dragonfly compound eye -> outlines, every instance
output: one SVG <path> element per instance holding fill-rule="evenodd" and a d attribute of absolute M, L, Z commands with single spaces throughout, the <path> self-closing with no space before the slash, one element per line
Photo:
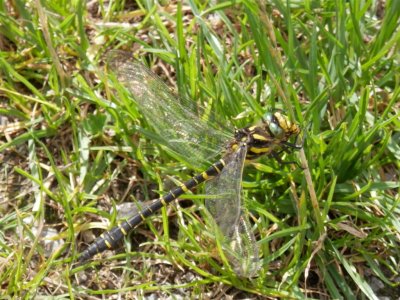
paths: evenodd
<path fill-rule="evenodd" d="M 266 113 L 263 117 L 264 122 L 266 123 L 268 132 L 274 137 L 280 139 L 284 137 L 285 135 L 285 131 L 281 124 L 284 120 L 288 120 L 285 116 L 278 112 L 274 112 L 276 113 Z"/>
<path fill-rule="evenodd" d="M 279 124 L 273 122 L 269 124 L 269 129 L 273 136 L 279 139 L 283 138 L 285 134 L 284 130 L 281 128 Z"/>
<path fill-rule="evenodd" d="M 266 113 L 263 118 L 263 119 L 267 126 L 268 132 L 278 139 L 287 140 L 290 136 L 294 135 L 299 134 L 300 130 L 299 126 L 295 123 L 291 122 L 287 116 L 278 111 L 273 113 Z"/>

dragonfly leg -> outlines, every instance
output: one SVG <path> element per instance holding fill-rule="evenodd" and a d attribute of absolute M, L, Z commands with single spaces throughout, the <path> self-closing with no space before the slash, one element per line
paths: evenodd
<path fill-rule="evenodd" d="M 282 149 L 281 151 L 277 152 L 273 152 L 269 155 L 272 156 L 279 164 L 283 165 L 294 164 L 298 167 L 302 169 L 303 169 L 301 165 L 296 161 L 284 161 L 280 158 L 279 154 L 283 152 L 287 152 L 289 150 L 287 149 Z"/>

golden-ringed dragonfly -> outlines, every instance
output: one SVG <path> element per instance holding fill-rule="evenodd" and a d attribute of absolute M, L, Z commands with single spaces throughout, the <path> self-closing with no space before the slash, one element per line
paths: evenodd
<path fill-rule="evenodd" d="M 171 151 L 185 160 L 191 165 L 199 168 L 207 164 L 209 167 L 203 172 L 193 177 L 129 218 L 96 239 L 79 257 L 79 262 L 82 263 L 98 253 L 115 247 L 123 237 L 148 217 L 182 195 L 202 183 L 206 181 L 206 206 L 218 229 L 219 236 L 223 237 L 221 244 L 235 272 L 240 276 L 253 277 L 260 267 L 258 247 L 241 200 L 241 184 L 243 167 L 246 160 L 253 160 L 265 155 L 277 158 L 280 152 L 302 147 L 289 142 L 290 137 L 297 137 L 300 131 L 299 126 L 292 122 L 281 112 L 266 113 L 258 124 L 230 132 L 210 121 L 206 122 L 192 108 L 193 102 L 175 96 L 159 77 L 141 63 L 130 58 L 128 53 L 120 51 L 111 51 L 108 58 L 108 67 L 119 83 L 129 90 L 139 109 L 153 129 L 149 136 L 156 136 L 158 141 Z M 219 155 L 223 157 L 217 162 L 211 165 L 210 160 Z"/>

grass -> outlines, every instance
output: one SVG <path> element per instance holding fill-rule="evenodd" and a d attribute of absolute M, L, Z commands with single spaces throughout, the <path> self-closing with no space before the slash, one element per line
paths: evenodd
<path fill-rule="evenodd" d="M 255 298 L 376 299 L 382 296 L 399 297 L 399 159 L 400 130 L 399 99 L 399 1 L 335 1 L 311 2 L 275 0 L 264 6 L 247 1 L 227 1 L 214 4 L 193 0 L 183 4 L 127 3 L 118 1 L 96 3 L 48 1 L 20 2 L 2 2 L 0 9 L 1 130 L 0 257 L 0 296 L 16 298 L 37 298 L 51 295 L 60 298 L 101 298 L 105 297 L 142 298 L 152 295 L 167 298 L 223 298 L 227 296 Z M 283 159 L 300 161 L 303 169 L 264 158 L 247 166 L 243 177 L 244 201 L 256 224 L 257 239 L 262 253 L 262 267 L 256 278 L 240 278 L 222 261 L 211 234 L 206 229 L 199 213 L 202 189 L 153 217 L 134 231 L 119 249 L 101 254 L 89 263 L 77 267 L 73 262 L 94 236 L 115 225 L 117 215 L 108 211 L 117 204 L 157 198 L 177 181 L 190 178 L 194 171 L 184 162 L 172 158 L 166 149 L 139 133 L 148 126 L 133 103 L 115 90 L 101 71 L 105 52 L 117 48 L 131 51 L 133 56 L 149 65 L 182 95 L 211 108 L 220 123 L 241 127 L 254 123 L 266 109 L 281 108 L 302 126 L 304 137 L 304 150 Z M 379 290 L 372 284 L 378 280 L 385 288 Z"/>

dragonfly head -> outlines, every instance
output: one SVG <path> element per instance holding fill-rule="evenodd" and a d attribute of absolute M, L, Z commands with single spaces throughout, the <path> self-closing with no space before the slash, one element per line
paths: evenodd
<path fill-rule="evenodd" d="M 256 125 L 237 130 L 235 133 L 235 140 L 230 145 L 230 149 L 235 150 L 241 146 L 245 146 L 248 147 L 248 151 L 246 155 L 246 159 L 249 160 L 255 159 L 261 156 L 266 155 L 274 154 L 279 148 L 288 149 L 287 147 L 298 149 L 302 147 L 294 144 L 288 143 L 288 141 L 291 137 L 300 134 L 300 129 L 298 125 L 290 121 L 287 116 L 278 111 L 273 113 L 266 113 L 263 117 L 262 122 Z"/>
<path fill-rule="evenodd" d="M 300 127 L 296 124 L 290 121 L 287 116 L 278 111 L 271 113 L 269 112 L 264 115 L 262 121 L 265 126 L 266 131 L 274 138 L 278 139 L 282 141 L 286 141 L 293 135 L 298 135 L 300 132 Z"/>

